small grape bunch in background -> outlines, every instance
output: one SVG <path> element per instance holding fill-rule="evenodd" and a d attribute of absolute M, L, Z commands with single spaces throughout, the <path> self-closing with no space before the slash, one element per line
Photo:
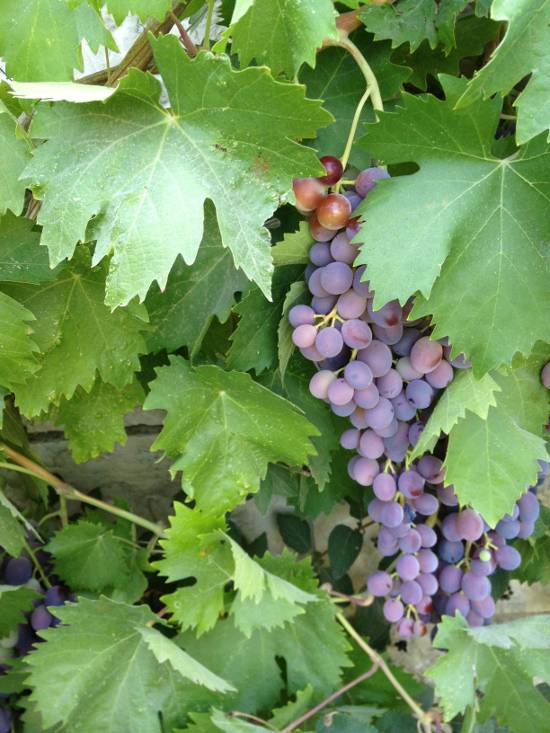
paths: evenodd
<path fill-rule="evenodd" d="M 452 382 L 455 369 L 471 368 L 463 354 L 451 359 L 452 348 L 446 340 L 431 340 L 429 321 L 409 321 L 412 300 L 403 306 L 395 299 L 375 309 L 365 266 L 353 267 L 359 249 L 352 241 L 362 225 L 353 212 L 379 181 L 389 177 L 384 169 L 373 167 L 360 172 L 354 183 L 341 193 L 342 166 L 336 158 L 322 158 L 326 176 L 295 180 L 294 191 L 299 210 L 308 217 L 312 243 L 305 275 L 311 298 L 310 304 L 296 305 L 289 312 L 293 341 L 304 357 L 315 364 L 318 370 L 311 378 L 309 387 L 313 396 L 328 403 L 335 414 L 348 419 L 351 425 L 340 436 L 341 447 L 354 452 L 348 463 L 349 476 L 374 494 L 367 511 L 378 528 L 377 548 L 382 558 L 380 569 L 368 578 L 367 587 L 371 594 L 384 599 L 383 613 L 403 637 L 426 634 L 427 623 L 440 621 L 442 615 L 461 613 L 473 627 L 488 623 L 495 612 L 489 577 L 497 568 L 512 571 L 522 562 L 517 550 L 507 543 L 517 537 L 531 536 L 539 510 L 534 488 L 520 498 L 512 515 L 504 518 L 493 531 L 475 510 L 461 507 L 452 486 L 445 485 L 445 473 L 441 459 L 428 453 L 415 462 L 410 460 L 411 450 L 416 445 L 438 394 Z"/>

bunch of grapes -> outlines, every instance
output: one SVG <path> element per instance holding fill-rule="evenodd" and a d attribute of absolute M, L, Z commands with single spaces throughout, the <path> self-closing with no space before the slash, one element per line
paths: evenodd
<path fill-rule="evenodd" d="M 379 527 L 377 546 L 385 567 L 370 576 L 367 589 L 375 596 L 385 598 L 384 615 L 403 637 L 426 634 L 427 623 L 461 611 L 473 627 L 490 621 L 494 611 L 489 576 L 498 568 L 514 570 L 522 558 L 507 541 L 532 534 L 539 509 L 536 497 L 530 490 L 521 498 L 512 515 L 503 519 L 493 531 L 474 509 L 460 507 L 452 486 L 445 485 L 442 460 L 428 453 L 413 463 L 409 452 L 417 443 L 435 398 L 453 380 L 454 370 L 471 367 L 462 354 L 452 360 L 450 346 L 446 340 L 431 340 L 427 322 L 408 320 L 413 301 L 402 307 L 396 299 L 375 310 L 373 306 L 374 295 L 365 279 L 365 266 L 353 267 L 358 248 L 352 242 L 361 225 L 353 210 L 388 172 L 378 167 L 360 172 L 353 187 L 339 194 L 326 188 L 337 184 L 344 172 L 337 158 L 321 158 L 328 175 L 318 179 L 299 179 L 293 183 L 298 209 L 308 216 L 313 242 L 305 275 L 312 297 L 310 305 L 295 305 L 289 312 L 293 341 L 305 358 L 315 363 L 318 369 L 310 380 L 310 391 L 316 398 L 326 401 L 336 415 L 350 419 L 351 427 L 341 434 L 341 447 L 355 452 L 348 464 L 349 476 L 363 487 L 371 487 L 374 496 L 368 507 L 369 516 Z"/>
<path fill-rule="evenodd" d="M 68 600 L 74 600 L 67 588 L 60 585 L 54 585 L 46 589 L 41 586 L 37 579 L 33 577 L 33 566 L 29 558 L 25 554 L 18 557 L 6 559 L 0 572 L 0 585 L 6 585 L 31 588 L 40 596 L 33 603 L 33 610 L 28 614 L 26 623 L 19 625 L 18 629 L 8 636 L 0 640 L 0 675 L 5 674 L 10 668 L 13 659 L 24 656 L 30 652 L 36 643 L 41 641 L 36 632 L 58 624 L 58 620 L 48 611 L 48 607 L 62 605 Z M 12 729 L 12 714 L 8 707 L 0 705 L 0 733 L 9 733 Z M 45 567 L 48 567 L 49 556 L 41 550 L 37 551 Z M 8 697 L 0 694 L 0 699 Z"/>

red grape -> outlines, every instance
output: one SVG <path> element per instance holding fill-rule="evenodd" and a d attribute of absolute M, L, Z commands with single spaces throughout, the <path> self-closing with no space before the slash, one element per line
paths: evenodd
<path fill-rule="evenodd" d="M 305 212 L 312 211 L 320 204 L 325 195 L 325 189 L 318 179 L 314 178 L 293 179 L 293 189 L 296 201 L 301 210 Z"/>
<path fill-rule="evenodd" d="M 331 230 L 336 230 L 345 226 L 351 214 L 351 205 L 348 199 L 341 194 L 332 193 L 326 196 L 319 205 L 316 210 L 316 215 L 320 224 L 326 229 Z"/>
<path fill-rule="evenodd" d="M 339 159 L 333 156 L 322 156 L 320 161 L 326 169 L 326 174 L 318 179 L 323 184 L 331 186 L 338 182 L 342 176 L 343 172 L 343 166 Z"/>

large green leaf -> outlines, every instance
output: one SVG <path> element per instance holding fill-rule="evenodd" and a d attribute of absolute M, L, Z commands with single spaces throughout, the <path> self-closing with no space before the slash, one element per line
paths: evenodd
<path fill-rule="evenodd" d="M 291 404 L 253 381 L 247 374 L 225 371 L 213 365 L 193 369 L 181 357 L 171 357 L 170 366 L 160 368 L 145 403 L 145 409 L 163 409 L 167 411 L 162 432 L 153 445 L 152 450 L 162 450 L 173 459 L 172 472 L 183 471 L 182 484 L 189 496 L 195 498 L 200 508 L 219 514 L 234 507 L 246 494 L 258 490 L 261 479 L 265 476 L 268 463 L 280 461 L 295 465 L 302 465 L 315 451 L 309 436 L 317 435 L 317 429 Z"/>
<path fill-rule="evenodd" d="M 24 385 L 39 368 L 37 353 L 39 349 L 32 334 L 33 329 L 28 325 L 34 322 L 34 315 L 26 308 L 15 300 L 4 293 L 0 292 L 0 320 L 2 324 L 0 335 L 0 384 L 7 388 L 13 390 Z"/>
<path fill-rule="evenodd" d="M 34 416 L 60 401 L 61 397 L 71 398 L 78 386 L 87 391 L 91 389 L 98 373 L 105 382 L 121 388 L 133 381 L 133 372 L 139 369 L 138 354 L 146 352 L 145 341 L 140 332 L 147 328 L 145 308 L 135 305 L 111 313 L 104 303 L 106 264 L 90 270 L 88 253 L 82 249 L 69 265 L 61 269 L 54 283 L 45 283 L 40 285 L 8 284 L 1 286 L 5 293 L 13 297 L 34 314 L 36 319 L 33 323 L 33 337 L 41 351 L 38 370 L 22 389 L 15 389 L 17 404 L 25 415 Z"/>
<path fill-rule="evenodd" d="M 161 21 L 172 7 L 172 0 L 107 0 L 106 4 L 109 11 L 114 17 L 116 22 L 120 24 L 128 14 L 135 14 L 144 22 L 151 17 Z"/>
<path fill-rule="evenodd" d="M 331 0 L 237 0 L 228 34 L 232 39 L 232 51 L 237 53 L 242 66 L 247 66 L 254 58 L 258 64 L 267 64 L 275 73 L 284 72 L 292 78 L 304 62 L 313 68 L 316 63 L 316 52 L 325 38 L 335 38 L 337 33 L 335 22 L 336 14 Z"/>
<path fill-rule="evenodd" d="M 453 618 L 447 616 L 440 625 L 435 641 L 435 646 L 446 649 L 446 653 L 428 670 L 427 675 L 434 680 L 437 694 L 443 705 L 446 720 L 450 720 L 470 706 L 479 706 L 478 718 L 482 722 L 494 717 L 501 723 L 509 726 L 516 733 L 547 733 L 550 705 L 532 683 L 535 675 L 548 681 L 550 677 L 548 658 L 550 643 L 550 616 L 536 616 L 508 623 L 479 628 L 470 628 L 460 615 Z M 476 696 L 476 688 L 484 694 L 481 698 Z"/>
<path fill-rule="evenodd" d="M 54 422 L 62 425 L 74 460 L 78 463 L 86 461 L 113 450 L 116 444 L 125 445 L 127 437 L 124 422 L 124 414 L 143 402 L 144 394 L 142 386 L 136 380 L 120 388 L 97 379 L 90 392 L 86 392 L 82 387 L 78 387 L 71 399 L 62 398 L 58 406 L 52 408 L 48 417 Z"/>
<path fill-rule="evenodd" d="M 23 140 L 16 138 L 16 123 L 0 99 L 0 156 L 2 163 L 0 170 L 0 217 L 8 208 L 16 215 L 20 214 L 23 207 L 25 188 L 25 184 L 20 181 L 20 177 L 30 157 L 29 145 Z"/>
<path fill-rule="evenodd" d="M 424 296 L 417 298 L 413 317 L 432 313 L 436 324 L 435 336 L 448 336 L 456 349 L 468 354 L 478 375 L 511 360 L 516 350 L 528 355 L 537 339 L 550 340 L 550 301 L 547 297 L 547 284 L 550 267 L 548 241 L 550 214 L 550 151 L 540 137 L 507 159 L 499 160 L 490 153 L 500 107 L 499 100 L 477 103 L 456 112 L 453 108 L 465 85 L 464 81 L 445 77 L 446 101 L 430 96 L 405 95 L 406 107 L 382 116 L 380 124 L 369 126 L 363 144 L 385 163 L 416 161 L 421 171 L 380 183 L 360 208 L 367 220 L 362 229 L 362 239 L 366 242 L 356 262 L 368 264 L 368 276 L 376 292 L 376 302 L 381 303 L 396 297 L 403 302 L 417 290 Z"/>
<path fill-rule="evenodd" d="M 55 280 L 55 272 L 49 268 L 47 250 L 40 246 L 40 233 L 34 230 L 32 221 L 15 216 L 8 212 L 5 216 L 0 219 L 0 282 L 14 282 L 32 284 L 38 284 Z"/>
<path fill-rule="evenodd" d="M 2 502 L 3 497 L 0 493 L 0 547 L 6 550 L 7 553 L 13 556 L 18 556 L 24 547 L 25 534 L 22 526 L 15 515 L 10 511 L 10 507 Z"/>
<path fill-rule="evenodd" d="M 269 296 L 272 267 L 267 231 L 262 225 L 289 190 L 292 178 L 322 171 L 313 151 L 296 144 L 295 139 L 314 136 L 317 128 L 331 121 L 318 102 L 306 100 L 301 86 L 276 83 L 263 67 L 234 72 L 227 58 L 203 53 L 191 61 L 174 35 L 151 40 L 157 65 L 168 90 L 172 109 L 166 109 L 159 104 L 160 83 L 150 75 L 132 69 L 122 81 L 118 90 L 105 104 L 57 105 L 52 110 L 40 109 L 32 133 L 49 140 L 39 148 L 24 174 L 43 203 L 38 220 L 43 226 L 42 244 L 48 246 L 53 264 L 72 255 L 77 241 L 96 237 L 95 262 L 113 251 L 107 285 L 107 303 L 113 306 L 126 303 L 136 294 L 143 298 L 155 279 L 162 289 L 178 254 L 189 264 L 194 263 L 203 233 L 205 198 L 214 201 L 223 244 L 231 250 L 236 265 Z M 94 221 L 86 235 L 87 225 L 95 215 Z"/>
<path fill-rule="evenodd" d="M 105 44 L 111 48 L 117 49 L 107 31 L 94 4 L 77 0 L 70 2 L 66 0 L 2 0 L 0 7 L 0 55 L 5 59 L 7 75 L 21 81 L 48 81 L 72 79 L 73 69 L 82 67 L 81 40 L 86 39 L 93 50 L 97 51 L 100 45 Z"/>
<path fill-rule="evenodd" d="M 146 299 L 152 330 L 147 339 L 150 349 L 174 351 L 183 346 L 187 346 L 192 357 L 198 350 L 214 315 L 223 323 L 228 317 L 237 291 L 247 291 L 249 284 L 243 273 L 234 268 L 230 251 L 223 247 L 213 208 L 208 205 L 205 210 L 205 229 L 197 258 L 192 266 L 186 265 L 181 257 L 177 259 L 169 275 L 166 287 L 163 291 L 154 283 Z"/>
<path fill-rule="evenodd" d="M 530 75 L 529 82 L 516 99 L 514 103 L 518 110 L 517 129 L 517 141 L 522 144 L 550 128 L 550 98 L 548 92 L 550 81 L 550 64 L 547 51 L 550 44 L 550 2 L 546 0 L 494 0 L 491 7 L 491 17 L 498 21 L 507 21 L 508 26 L 503 39 L 496 49 L 490 62 L 478 72 L 459 101 L 459 106 L 467 105 L 480 96 L 488 97 L 498 92 L 507 93 L 526 76 Z"/>
<path fill-rule="evenodd" d="M 55 726 L 68 732 L 103 733 L 159 733 L 163 730 L 159 714 L 174 696 L 183 694 L 185 678 L 213 690 L 224 691 L 230 686 L 204 666 L 186 655 L 151 625 L 159 620 L 146 606 L 133 607 L 103 599 L 95 601 L 80 597 L 78 604 L 70 604 L 55 609 L 55 615 L 61 619 L 62 625 L 40 633 L 48 643 L 38 645 L 37 651 L 25 658 L 30 670 L 28 681 L 32 689 L 31 701 L 42 718 L 44 729 Z"/>
<path fill-rule="evenodd" d="M 36 592 L 30 588 L 4 585 L 0 585 L 0 639 L 9 635 L 17 628 L 18 624 L 25 624 L 25 614 L 32 610 L 32 602 L 37 596 Z"/>

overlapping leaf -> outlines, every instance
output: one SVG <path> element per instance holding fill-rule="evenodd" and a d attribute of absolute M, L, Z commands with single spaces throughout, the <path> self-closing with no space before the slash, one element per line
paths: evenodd
<path fill-rule="evenodd" d="M 11 390 L 15 389 L 23 384 L 40 368 L 37 357 L 38 347 L 34 339 L 31 335 L 32 330 L 29 324 L 34 321 L 34 316 L 30 311 L 15 300 L 4 293 L 0 292 L 0 319 L 3 325 L 0 335 L 0 384 Z"/>
<path fill-rule="evenodd" d="M 13 586 L 0 585 L 0 639 L 7 636 L 17 629 L 18 624 L 25 623 L 25 614 L 32 610 L 32 602 L 37 596 L 36 592 L 30 588 Z"/>
<path fill-rule="evenodd" d="M 118 25 L 122 22 L 128 14 L 132 14 L 136 15 L 144 22 L 151 18 L 162 20 L 168 11 L 172 8 L 172 4 L 171 0 L 107 0 L 106 4 L 109 11 L 113 16 Z"/>
<path fill-rule="evenodd" d="M 226 372 L 213 365 L 193 369 L 181 357 L 171 357 L 170 366 L 160 368 L 145 403 L 145 409 L 163 409 L 167 411 L 163 429 L 153 446 L 153 450 L 162 450 L 175 461 L 172 466 L 172 472 L 183 471 L 182 482 L 187 494 L 195 498 L 200 509 L 218 514 L 233 507 L 248 493 L 258 490 L 261 478 L 265 475 L 268 463 L 280 461 L 295 465 L 302 465 L 315 451 L 309 436 L 317 435 L 317 430 L 293 405 L 251 380 L 249 375 L 237 372 Z"/>
<path fill-rule="evenodd" d="M 41 110 L 33 127 L 34 134 L 49 139 L 36 153 L 25 174 L 43 203 L 39 216 L 43 229 L 42 243 L 48 246 L 53 264 L 72 255 L 77 241 L 96 237 L 95 262 L 113 251 L 107 285 L 107 302 L 113 306 L 126 303 L 136 294 L 143 298 L 154 279 L 163 287 L 178 254 L 189 264 L 195 260 L 203 233 L 204 203 L 207 198 L 214 201 L 223 244 L 230 248 L 236 265 L 269 296 L 272 267 L 267 231 L 262 225 L 288 192 L 293 177 L 321 172 L 314 152 L 297 144 L 294 140 L 315 135 L 315 130 L 331 121 L 318 102 L 306 100 L 301 86 L 276 83 L 263 67 L 233 71 L 227 58 L 201 54 L 191 61 L 174 36 L 150 40 L 172 104 L 169 111 L 159 105 L 160 84 L 151 76 L 132 69 L 123 80 L 116 94 L 104 104 L 69 105 L 61 103 L 52 110 Z M 86 235 L 87 225 L 94 216 L 94 222 Z"/>
<path fill-rule="evenodd" d="M 28 145 L 24 140 L 16 139 L 16 123 L 0 98 L 0 157 L 2 164 L 0 171 L 0 217 L 8 208 L 16 215 L 20 214 L 23 207 L 25 185 L 20 181 L 20 177 L 30 157 L 30 153 Z"/>
<path fill-rule="evenodd" d="M 54 280 L 56 275 L 49 267 L 47 250 L 39 245 L 40 235 L 29 220 L 15 216 L 8 212 L 4 217 L 0 218 L 0 282 L 26 283 L 35 285 Z"/>
<path fill-rule="evenodd" d="M 395 297 L 403 301 L 418 289 L 423 297 L 417 299 L 413 317 L 431 313 L 436 324 L 435 336 L 448 336 L 457 351 L 464 351 L 471 359 L 478 375 L 511 360 L 516 350 L 528 355 L 537 339 L 550 340 L 550 301 L 547 297 L 547 283 L 550 264 L 548 241 L 550 214 L 550 152 L 541 136 L 509 158 L 501 161 L 490 154 L 500 106 L 498 100 L 477 103 L 456 112 L 453 108 L 464 88 L 464 81 L 442 77 L 447 94 L 446 102 L 431 96 L 406 96 L 406 107 L 392 114 L 384 114 L 381 123 L 368 127 L 364 145 L 386 163 L 414 161 L 420 165 L 420 172 L 380 183 L 361 207 L 367 219 L 362 233 L 365 243 L 357 262 L 368 264 L 368 275 L 380 304 Z"/>

